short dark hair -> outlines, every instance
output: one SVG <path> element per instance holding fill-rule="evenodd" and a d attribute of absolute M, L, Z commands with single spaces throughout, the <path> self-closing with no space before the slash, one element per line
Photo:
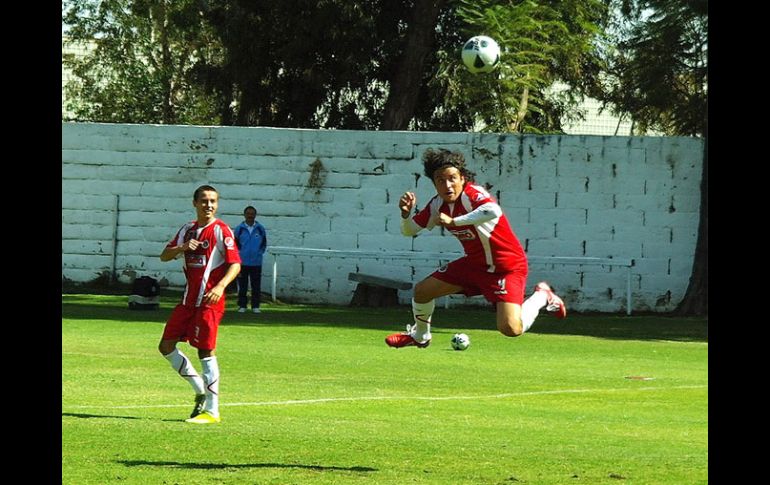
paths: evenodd
<path fill-rule="evenodd" d="M 193 201 L 197 201 L 201 194 L 205 191 L 212 191 L 218 194 L 218 191 L 213 187 L 209 185 L 202 185 L 196 189 L 193 196 Z"/>
<path fill-rule="evenodd" d="M 432 181 L 436 171 L 450 166 L 458 169 L 463 177 L 468 181 L 472 181 L 475 174 L 466 168 L 464 155 L 458 151 L 451 151 L 443 148 L 437 149 L 428 148 L 424 153 L 422 158 L 424 167 L 424 173 Z"/>
<path fill-rule="evenodd" d="M 244 214 L 250 209 L 254 211 L 256 215 L 257 211 L 256 208 L 252 206 L 248 206 L 243 209 Z"/>

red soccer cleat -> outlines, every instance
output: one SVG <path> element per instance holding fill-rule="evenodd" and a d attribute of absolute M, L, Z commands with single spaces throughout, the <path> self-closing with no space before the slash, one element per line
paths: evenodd
<path fill-rule="evenodd" d="M 547 298 L 546 310 L 555 314 L 556 317 L 561 319 L 566 318 L 567 312 L 566 307 L 562 299 L 555 294 L 546 282 L 540 282 L 535 286 L 535 291 L 545 291 Z"/>
<path fill-rule="evenodd" d="M 407 332 L 396 333 L 390 335 L 385 338 L 385 342 L 389 347 L 399 348 L 409 346 L 415 346 L 419 348 L 424 348 L 430 345 L 431 340 L 429 339 L 421 343 L 414 339 L 410 333 L 411 326 L 407 326 Z"/>

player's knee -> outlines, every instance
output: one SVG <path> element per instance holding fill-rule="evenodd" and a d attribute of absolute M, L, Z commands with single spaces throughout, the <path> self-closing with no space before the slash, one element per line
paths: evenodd
<path fill-rule="evenodd" d="M 510 337 L 515 337 L 519 336 L 523 334 L 523 328 L 520 322 L 499 322 L 498 325 L 498 330 L 504 335 Z"/>
<path fill-rule="evenodd" d="M 165 340 L 161 340 L 161 341 L 158 346 L 158 349 L 161 354 L 165 356 L 174 351 L 177 342 Z"/>

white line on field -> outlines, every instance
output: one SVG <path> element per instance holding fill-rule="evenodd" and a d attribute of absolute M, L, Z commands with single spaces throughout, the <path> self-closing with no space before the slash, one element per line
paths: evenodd
<path fill-rule="evenodd" d="M 384 401 L 408 400 L 429 401 L 500 399 L 525 396 L 564 394 L 576 394 L 635 391 L 647 391 L 685 389 L 704 389 L 709 385 L 688 385 L 690 386 L 648 387 L 600 389 L 576 389 L 533 391 L 485 395 L 465 396 L 436 396 L 432 397 L 418 396 L 370 396 L 325 398 L 298 400 L 222 403 L 220 407 L 251 406 L 277 406 L 311 404 L 335 402 Z M 73 409 L 133 409 L 189 407 L 189 404 L 160 404 L 156 405 L 131 405 L 127 406 L 91 405 L 84 405 L 62 406 Z"/>

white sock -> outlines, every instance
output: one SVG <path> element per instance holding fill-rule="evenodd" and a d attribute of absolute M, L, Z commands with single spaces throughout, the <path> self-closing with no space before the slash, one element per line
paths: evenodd
<path fill-rule="evenodd" d="M 203 370 L 203 376 L 206 386 L 205 392 L 206 396 L 204 410 L 215 416 L 219 416 L 218 404 L 219 384 L 220 376 L 218 364 L 216 356 L 213 356 L 201 359 L 201 362 Z"/>
<path fill-rule="evenodd" d="M 523 332 L 526 332 L 533 324 L 541 308 L 545 306 L 547 302 L 547 297 L 544 291 L 535 291 L 522 305 L 521 317 L 522 321 Z"/>
<path fill-rule="evenodd" d="M 414 331 L 413 338 L 421 342 L 431 339 L 430 326 L 432 315 L 435 308 L 435 299 L 427 303 L 418 303 L 412 298 L 412 306 L 414 322 Z"/>
<path fill-rule="evenodd" d="M 177 349 L 174 349 L 171 353 L 164 355 L 174 369 L 182 377 L 190 383 L 196 394 L 203 394 L 205 389 L 203 380 L 198 374 L 188 358 L 183 353 Z"/>

